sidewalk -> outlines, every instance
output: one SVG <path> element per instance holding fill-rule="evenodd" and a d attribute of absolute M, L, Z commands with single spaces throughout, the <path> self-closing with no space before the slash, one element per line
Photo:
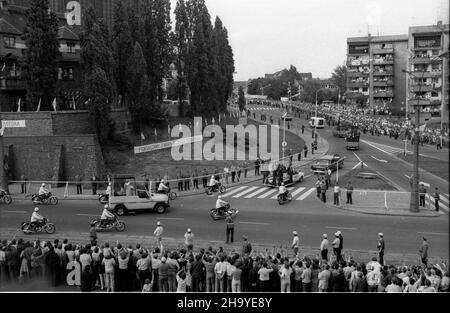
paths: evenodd
<path fill-rule="evenodd" d="M 318 150 L 312 155 L 310 149 L 312 141 L 312 132 L 306 129 L 303 135 L 301 133 L 301 125 L 292 123 L 289 132 L 293 133 L 304 140 L 309 149 L 307 158 L 304 158 L 302 153 L 301 161 L 298 161 L 298 154 L 293 155 L 293 167 L 297 169 L 301 168 L 305 168 L 316 159 L 328 154 L 329 146 L 328 142 L 319 136 L 318 143 Z M 62 187 L 51 188 L 51 193 L 61 200 L 74 200 L 78 201 L 83 200 L 98 200 L 98 195 L 92 195 L 92 190 L 90 184 L 88 189 L 83 187 L 83 195 L 76 195 L 76 187 L 74 183 L 68 185 L 67 194 L 69 195 L 65 198 L 66 190 L 66 186 Z M 14 200 L 31 200 L 31 194 L 39 192 L 38 191 L 40 184 L 33 184 L 31 190 L 27 183 L 27 194 L 21 194 L 21 183 L 9 184 L 9 190 Z M 244 177 L 244 171 L 242 171 L 241 180 L 233 184 L 225 184 L 228 189 L 237 186 L 251 183 L 262 180 L 262 175 L 255 176 L 254 167 L 248 168 L 247 178 Z M 176 192 L 179 198 L 204 194 L 205 190 L 201 187 L 203 183 L 199 180 L 199 190 L 194 190 L 178 192 L 176 188 L 176 183 L 173 182 L 172 191 Z M 105 187 L 97 189 L 97 194 L 105 192 Z M 256 122 L 265 123 L 257 119 L 256 118 Z M 307 169 L 305 169 L 305 174 Z"/>
<path fill-rule="evenodd" d="M 86 244 L 90 242 L 89 233 L 71 232 L 54 234 L 54 235 L 43 234 L 26 236 L 13 229 L 0 229 L 0 238 L 9 240 L 22 238 L 28 241 L 35 240 L 48 241 L 68 239 L 69 243 Z M 148 248 L 152 248 L 157 246 L 156 238 L 152 236 L 133 236 L 114 233 L 98 233 L 98 244 L 101 245 L 107 242 L 114 245 L 120 243 L 124 246 L 140 244 L 144 247 Z M 213 248 L 217 249 L 222 246 L 225 252 L 235 252 L 240 253 L 242 248 L 243 243 L 240 238 L 235 238 L 239 241 L 232 244 L 226 244 L 222 241 L 213 241 L 194 239 L 194 250 Z M 271 244 L 255 243 L 250 240 L 254 252 L 258 255 L 265 254 L 276 255 L 277 253 L 290 258 L 294 258 L 293 252 L 289 245 L 278 246 Z M 398 265 L 403 264 L 420 264 L 420 260 L 419 255 L 414 254 L 396 253 L 387 252 L 384 259 L 390 264 Z M 358 262 L 369 262 L 372 257 L 378 256 L 377 251 L 367 250 L 354 250 L 344 249 L 344 257 L 353 259 Z M 172 238 L 163 237 L 162 244 L 165 249 L 170 250 L 185 248 L 184 239 Z M 300 246 L 300 256 L 314 258 L 320 254 L 319 247 L 312 247 Z M 443 259 L 439 257 L 430 257 L 429 262 L 433 264 L 442 263 Z"/>

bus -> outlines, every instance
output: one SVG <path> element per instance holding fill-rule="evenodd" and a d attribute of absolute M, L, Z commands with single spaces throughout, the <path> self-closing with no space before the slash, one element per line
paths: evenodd
<path fill-rule="evenodd" d="M 309 123 L 311 128 L 314 128 L 321 129 L 325 128 L 325 119 L 323 118 L 316 117 L 312 117 Z"/>

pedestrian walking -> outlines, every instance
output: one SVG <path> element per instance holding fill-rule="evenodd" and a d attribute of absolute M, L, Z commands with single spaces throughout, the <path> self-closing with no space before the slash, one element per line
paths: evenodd
<path fill-rule="evenodd" d="M 298 255 L 299 247 L 299 239 L 297 231 L 294 231 L 293 234 L 294 237 L 293 238 L 292 246 L 291 246 L 293 250 L 294 254 L 294 256 L 296 256 Z"/>
<path fill-rule="evenodd" d="M 425 207 L 425 197 L 427 193 L 427 191 L 424 185 L 425 184 L 421 184 L 419 190 L 419 205 L 423 207 Z"/>
<path fill-rule="evenodd" d="M 384 254 L 385 246 L 384 235 L 383 233 L 379 233 L 379 237 L 378 241 L 377 246 L 379 257 L 379 263 L 382 265 L 384 265 Z"/>
<path fill-rule="evenodd" d="M 422 245 L 419 251 L 422 263 L 426 266 L 428 265 L 428 253 L 429 245 L 426 237 L 423 237 L 423 240 Z"/>
<path fill-rule="evenodd" d="M 321 198 L 324 204 L 327 200 L 326 197 L 327 188 L 326 183 L 324 179 L 322 179 L 321 184 Z"/>
<path fill-rule="evenodd" d="M 439 207 L 440 195 L 439 190 L 436 186 L 434 195 L 435 203 L 435 208 L 436 212 L 439 212 Z"/>
<path fill-rule="evenodd" d="M 77 195 L 81 195 L 82 193 L 82 183 L 81 185 L 82 178 L 81 176 L 77 174 L 75 177 L 76 186 L 77 194 Z"/>
<path fill-rule="evenodd" d="M 235 215 L 231 214 L 232 213 L 227 213 L 226 222 L 226 244 L 232 244 L 234 241 L 234 235 L 235 225 L 234 221 Z"/>
<path fill-rule="evenodd" d="M 354 187 L 353 187 L 351 182 L 348 182 L 346 189 L 347 189 L 347 204 L 353 205 L 352 196 L 354 189 Z"/>
<path fill-rule="evenodd" d="M 331 177 L 332 173 L 331 169 L 329 169 L 327 170 L 326 179 L 326 185 L 327 191 L 328 189 L 331 185 Z"/>
<path fill-rule="evenodd" d="M 334 187 L 334 204 L 335 206 L 339 206 L 340 204 L 340 188 L 338 183 L 336 183 Z"/>
<path fill-rule="evenodd" d="M 302 124 L 301 131 L 302 129 L 302 134 L 304 134 L 305 130 L 305 126 L 303 125 Z"/>
<path fill-rule="evenodd" d="M 321 257 L 323 261 L 328 261 L 328 251 L 329 243 L 327 234 L 324 234 L 323 237 L 323 239 L 320 246 L 321 256 Z"/>
<path fill-rule="evenodd" d="M 193 234 L 191 229 L 189 228 L 185 234 L 184 236 L 185 240 L 185 244 L 189 252 L 193 251 L 194 242 L 193 244 L 194 237 L 194 234 Z"/>
<path fill-rule="evenodd" d="M 26 184 L 28 179 L 26 175 L 24 174 L 22 174 L 20 179 L 21 181 L 21 188 L 22 194 L 25 194 L 26 192 Z"/>
<path fill-rule="evenodd" d="M 161 222 L 157 222 L 157 226 L 153 234 L 155 235 L 158 245 L 161 246 L 162 244 L 162 240 L 163 230 L 164 230 L 161 224 Z"/>

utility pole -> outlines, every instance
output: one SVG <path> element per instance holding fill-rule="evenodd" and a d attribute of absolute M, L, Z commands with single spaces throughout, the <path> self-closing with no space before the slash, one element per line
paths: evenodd
<path fill-rule="evenodd" d="M 0 181 L 0 187 L 8 193 L 9 193 L 8 182 L 8 181 L 4 167 L 5 162 L 4 157 L 5 153 L 4 152 L 4 143 L 3 136 L 5 128 L 3 126 L 0 131 Z"/>

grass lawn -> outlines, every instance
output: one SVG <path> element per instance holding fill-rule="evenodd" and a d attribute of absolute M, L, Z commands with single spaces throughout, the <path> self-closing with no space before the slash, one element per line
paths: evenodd
<path fill-rule="evenodd" d="M 132 134 L 128 139 L 132 145 L 120 144 L 115 143 L 105 147 L 103 151 L 105 161 L 111 172 L 115 174 L 130 174 L 134 175 L 138 178 L 146 175 L 152 178 L 167 176 L 173 179 L 180 168 L 183 173 L 197 169 L 200 175 L 204 168 L 210 174 L 217 170 L 222 173 L 225 165 L 233 164 L 240 167 L 253 168 L 254 160 L 249 160 L 247 150 L 246 154 L 246 161 L 228 161 L 218 160 L 208 161 L 204 160 L 200 161 L 190 160 L 174 161 L 171 154 L 171 149 L 160 150 L 143 154 L 135 155 L 133 147 L 134 145 L 141 146 L 141 141 L 140 134 Z M 147 139 L 142 143 L 145 145 L 179 139 L 177 138 L 170 138 L 168 134 L 168 125 L 164 124 L 157 130 L 158 136 L 157 141 L 154 134 L 154 130 L 148 129 L 144 130 L 144 134 Z M 286 132 L 286 140 L 288 144 L 287 155 L 291 149 L 293 154 L 297 153 L 303 149 L 305 143 L 301 138 L 289 132 Z M 186 119 L 173 119 L 169 121 L 172 128 L 179 124 L 189 125 L 190 120 Z M 229 118 L 221 121 L 220 126 L 225 127 L 225 125 L 234 125 L 238 124 L 238 120 L 234 118 Z M 283 132 L 280 130 L 279 139 L 279 147 L 280 155 L 282 150 Z M 264 124 L 249 120 L 250 123 L 258 127 Z M 270 134 L 268 134 L 269 140 L 268 147 L 271 147 Z M 203 143 L 210 141 L 212 139 L 206 138 Z M 225 156 L 225 146 L 224 148 L 224 158 Z M 270 132 L 270 127 L 267 131 Z M 192 145 L 192 152 L 194 150 Z"/>
<path fill-rule="evenodd" d="M 448 181 L 449 181 L 449 163 L 445 161 L 437 159 L 420 156 L 419 159 L 419 167 L 424 170 Z M 399 154 L 398 157 L 408 162 L 409 163 L 413 164 L 413 160 L 414 156 L 412 155 L 407 155 L 405 158 L 404 154 Z"/>
<path fill-rule="evenodd" d="M 374 171 L 366 168 L 363 169 L 359 168 L 349 172 L 340 178 L 340 183 L 342 187 L 348 186 L 347 185 L 350 181 L 355 189 L 364 190 L 371 190 L 396 191 L 397 189 L 383 177 Z M 378 175 L 376 179 L 366 179 L 357 176 L 362 173 L 367 173 L 371 174 Z"/>

